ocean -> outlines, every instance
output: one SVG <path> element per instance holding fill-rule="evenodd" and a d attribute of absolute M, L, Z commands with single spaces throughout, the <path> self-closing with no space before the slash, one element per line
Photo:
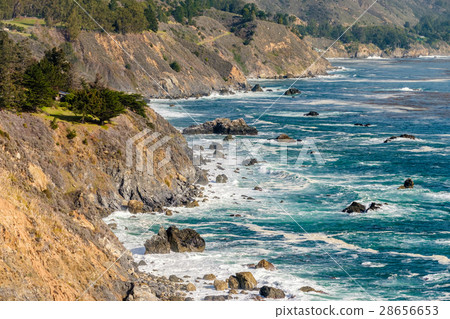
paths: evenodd
<path fill-rule="evenodd" d="M 329 75 L 304 79 L 263 80 L 255 79 L 248 82 L 264 86 L 264 92 L 241 92 L 227 96 L 215 95 L 203 98 L 172 101 L 155 99 L 150 105 L 180 130 L 188 126 L 221 117 L 242 118 L 259 130 L 258 136 L 238 136 L 234 141 L 224 144 L 225 159 L 214 158 L 208 147 L 212 142 L 222 142 L 223 136 L 203 135 L 186 137 L 191 146 L 203 145 L 202 156 L 212 160 L 201 167 L 209 170 L 210 187 L 206 186 L 205 194 L 209 199 L 195 208 L 172 208 L 178 212 L 171 216 L 146 214 L 132 215 L 127 212 L 114 212 L 105 221 L 118 223 L 117 236 L 133 254 L 137 262 L 144 260 L 147 264 L 139 269 L 158 275 L 190 276 L 187 280 L 197 285 L 197 291 L 188 294 L 198 301 L 209 295 L 223 295 L 208 282 L 198 279 L 211 272 L 223 280 L 240 271 L 252 271 L 259 285 L 267 285 L 284 289 L 287 299 L 300 300 L 450 300 L 450 85 L 450 57 L 409 59 L 329 60 L 335 68 Z M 144 255 L 144 242 L 157 232 L 160 225 L 194 228 L 207 241 L 204 253 L 191 253 L 160 255 Z M 361 214 L 348 214 L 341 211 L 354 201 L 367 205 L 374 202 L 383 204 L 380 209 Z M 264 258 L 277 266 L 275 271 L 249 269 L 247 265 L 256 263 Z M 281 94 L 292 85 L 302 91 L 301 95 L 290 97 Z M 270 140 L 283 133 L 298 141 L 281 143 Z M 408 177 L 414 180 L 414 189 L 398 189 Z M 388 137 L 411 133 L 416 139 L 400 138 L 384 143 Z M 215 183 L 215 177 L 220 174 L 228 175 L 228 183 Z M 241 164 L 247 158 L 257 158 L 259 163 L 251 166 Z M 303 292 L 298 289 L 309 286 L 326 293 Z M 310 111 L 319 112 L 317 117 L 303 116 Z M 251 299 L 251 295 L 235 295 L 241 300 Z M 355 126 L 356 122 L 371 126 Z"/>

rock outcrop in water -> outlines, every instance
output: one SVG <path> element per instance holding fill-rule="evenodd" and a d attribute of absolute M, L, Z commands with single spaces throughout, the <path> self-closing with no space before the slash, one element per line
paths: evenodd
<path fill-rule="evenodd" d="M 210 134 L 243 135 L 257 135 L 258 133 L 257 129 L 248 125 L 244 119 L 231 120 L 227 118 L 218 118 L 212 121 L 209 121 L 199 125 L 194 125 L 184 129 L 182 134 Z"/>
<path fill-rule="evenodd" d="M 172 226 L 167 229 L 167 234 L 168 240 L 170 244 L 170 249 L 175 252 L 200 252 L 204 251 L 205 247 L 205 240 L 194 230 L 189 228 L 183 229 L 179 229 L 175 226 Z"/>
<path fill-rule="evenodd" d="M 284 94 L 284 95 L 289 96 L 301 94 L 301 91 L 299 89 L 295 88 L 291 88 L 287 90 L 286 90 Z"/>
<path fill-rule="evenodd" d="M 306 116 L 319 116 L 319 113 L 315 111 L 311 111 L 305 114 L 303 115 Z"/>
<path fill-rule="evenodd" d="M 363 213 L 366 211 L 366 207 L 363 205 L 357 202 L 352 202 L 352 204 L 348 206 L 348 207 L 343 210 L 343 212 L 350 213 Z"/>
<path fill-rule="evenodd" d="M 263 91 L 262 87 L 258 84 L 257 84 L 250 90 L 253 92 L 263 92 Z"/>
<path fill-rule="evenodd" d="M 236 278 L 239 284 L 239 289 L 250 290 L 254 289 L 257 285 L 257 281 L 256 280 L 251 272 L 239 272 L 241 273 L 236 273 Z"/>
<path fill-rule="evenodd" d="M 407 134 L 403 134 L 399 136 L 394 136 L 390 137 L 383 142 L 386 143 L 387 143 L 391 141 L 399 138 L 402 138 L 414 140 L 417 138 L 413 135 Z"/>
<path fill-rule="evenodd" d="M 272 287 L 266 286 L 262 286 L 264 287 L 261 287 L 259 292 L 261 296 L 266 297 L 264 298 L 280 299 L 285 298 L 285 293 L 280 289 Z"/>
<path fill-rule="evenodd" d="M 170 253 L 170 245 L 167 234 L 164 228 L 161 226 L 159 230 L 158 234 L 154 235 L 151 239 L 147 240 L 144 245 L 145 249 L 145 254 L 166 254 Z"/>
<path fill-rule="evenodd" d="M 404 185 L 399 187 L 399 189 L 410 189 L 414 188 L 414 181 L 410 178 L 409 178 L 405 180 Z"/>

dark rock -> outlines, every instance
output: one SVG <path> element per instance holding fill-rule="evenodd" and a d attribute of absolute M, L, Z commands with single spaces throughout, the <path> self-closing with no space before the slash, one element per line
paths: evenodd
<path fill-rule="evenodd" d="M 399 187 L 399 189 L 409 189 L 414 187 L 414 183 L 412 179 L 410 178 L 409 178 L 405 180 L 404 185 Z"/>
<path fill-rule="evenodd" d="M 385 140 L 384 143 L 386 143 L 393 140 L 400 138 L 410 139 L 414 140 L 417 138 L 413 135 L 405 134 L 403 134 L 399 136 L 393 136 Z"/>
<path fill-rule="evenodd" d="M 366 123 L 368 124 L 357 123 L 353 125 L 357 126 L 368 127 L 372 124 Z"/>
<path fill-rule="evenodd" d="M 362 213 L 366 211 L 366 207 L 363 205 L 357 202 L 352 202 L 352 204 L 343 210 L 343 212 L 352 213 Z"/>
<path fill-rule="evenodd" d="M 155 235 L 145 242 L 144 247 L 145 245 L 145 254 L 166 254 L 170 253 L 170 245 L 168 239 L 167 234 L 164 228 L 161 226 L 157 235 Z"/>
<path fill-rule="evenodd" d="M 367 211 L 372 210 L 377 210 L 381 208 L 382 204 L 373 202 L 369 205 L 369 209 L 368 207 Z"/>
<path fill-rule="evenodd" d="M 261 191 L 264 189 L 260 188 L 262 187 L 256 186 L 255 185 L 254 190 Z"/>
<path fill-rule="evenodd" d="M 247 159 L 242 162 L 242 165 L 246 166 L 250 166 L 254 165 L 258 163 L 258 160 L 255 158 L 250 158 L 252 159 Z"/>
<path fill-rule="evenodd" d="M 293 95 L 301 94 L 301 91 L 299 89 L 295 88 L 291 88 L 289 89 L 286 91 L 285 91 L 284 95 L 290 96 Z"/>
<path fill-rule="evenodd" d="M 138 264 L 138 266 L 145 266 L 148 264 L 143 260 L 141 260 Z"/>
<path fill-rule="evenodd" d="M 266 298 L 280 299 L 285 298 L 285 293 L 280 289 L 272 287 L 267 286 L 263 286 L 260 290 L 260 295 Z"/>
<path fill-rule="evenodd" d="M 187 128 L 183 130 L 183 134 L 212 134 L 251 135 L 257 135 L 258 133 L 257 129 L 248 125 L 243 118 L 240 119 L 232 120 L 225 118 L 218 118 L 213 121 L 206 122 L 202 124 L 198 125 L 194 125 Z"/>
<path fill-rule="evenodd" d="M 270 271 L 275 270 L 275 266 L 271 263 L 264 259 L 260 261 L 259 261 L 257 265 L 256 266 L 257 270 L 259 268 L 263 268 Z"/>
<path fill-rule="evenodd" d="M 218 175 L 216 178 L 216 183 L 226 183 L 228 181 L 228 177 L 224 174 L 220 174 L 222 175 Z"/>
<path fill-rule="evenodd" d="M 203 252 L 205 248 L 205 241 L 195 230 L 187 228 L 185 229 L 179 229 L 175 226 L 172 226 L 167 229 L 167 234 L 170 245 L 170 249 L 175 252 Z"/>
<path fill-rule="evenodd" d="M 239 283 L 239 289 L 250 290 L 254 289 L 257 285 L 257 282 L 251 272 L 239 272 L 241 273 L 236 273 L 236 277 Z"/>
<path fill-rule="evenodd" d="M 308 113 L 304 114 L 304 116 L 319 116 L 319 113 L 315 111 L 311 111 Z"/>
<path fill-rule="evenodd" d="M 281 134 L 276 138 L 275 139 L 276 141 L 281 142 L 295 142 L 295 140 L 290 137 L 286 134 Z"/>
<path fill-rule="evenodd" d="M 253 92 L 263 92 L 263 91 L 262 87 L 258 84 L 257 84 L 250 90 Z"/>

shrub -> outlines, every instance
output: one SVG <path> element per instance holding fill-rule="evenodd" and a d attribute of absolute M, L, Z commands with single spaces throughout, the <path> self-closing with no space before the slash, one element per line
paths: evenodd
<path fill-rule="evenodd" d="M 175 61 L 171 63 L 170 66 L 174 71 L 179 72 L 181 71 L 181 67 L 178 62 Z"/>
<path fill-rule="evenodd" d="M 58 125 L 56 117 L 55 119 L 54 117 L 50 124 L 50 126 L 52 130 L 56 130 L 59 126 Z"/>
<path fill-rule="evenodd" d="M 67 133 L 66 137 L 70 140 L 74 139 L 77 135 L 76 131 L 71 129 L 67 129 Z"/>

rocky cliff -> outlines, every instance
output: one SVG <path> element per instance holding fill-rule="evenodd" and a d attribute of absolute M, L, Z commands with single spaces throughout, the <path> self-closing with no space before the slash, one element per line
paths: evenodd
<path fill-rule="evenodd" d="M 104 127 L 88 124 L 73 124 L 60 120 L 56 129 L 51 129 L 50 118 L 45 114 L 17 114 L 6 111 L 0 111 L 0 230 L 0 300 L 75 300 L 80 297 L 84 300 L 121 300 L 128 297 L 139 280 L 130 254 L 126 252 L 122 258 L 117 259 L 126 251 L 101 218 L 121 206 L 131 199 L 142 201 L 145 205 L 144 209 L 158 211 L 162 205 L 181 205 L 190 201 L 190 197 L 198 191 L 192 184 L 195 179 L 196 171 L 190 160 L 187 145 L 180 133 L 153 111 L 148 110 L 148 120 L 129 112 L 116 118 L 113 123 Z M 148 129 L 150 134 L 159 133 L 158 139 L 167 138 L 165 145 L 154 152 L 154 174 L 137 171 L 135 165 L 128 167 L 126 163 L 126 140 L 144 129 Z M 116 259 L 117 261 L 97 283 L 87 290 L 91 282 L 103 273 Z M 162 168 L 157 165 L 166 157 L 170 159 Z M 76 131 L 76 137 L 69 139 L 68 130 Z"/>
<path fill-rule="evenodd" d="M 206 15 L 195 18 L 195 25 L 189 26 L 174 23 L 160 24 L 160 31 L 135 34 L 107 34 L 95 32 L 82 32 L 74 42 L 67 42 L 59 29 L 36 26 L 30 31 L 34 36 L 26 41 L 36 57 L 42 57 L 44 51 L 56 46 L 63 47 L 74 65 L 74 69 L 78 76 L 92 82 L 97 74 L 101 75 L 106 84 L 113 89 L 129 92 L 138 92 L 147 97 L 171 97 L 175 98 L 206 95 L 214 91 L 227 91 L 247 88 L 246 77 L 258 77 L 267 78 L 322 74 L 330 66 L 326 60 L 318 58 L 318 54 L 286 27 L 278 24 L 262 21 L 243 23 L 240 16 L 216 10 L 207 10 Z M 19 35 L 10 34 L 18 41 L 25 39 Z M 317 58 L 318 62 L 306 72 L 304 72 Z M 174 67 L 173 63 L 179 64 L 179 71 Z"/>
<path fill-rule="evenodd" d="M 450 45 L 442 41 L 431 46 L 427 44 L 414 43 L 407 49 L 397 48 L 393 50 L 382 50 L 374 44 L 370 44 L 352 43 L 344 44 L 340 42 L 336 42 L 324 55 L 325 58 L 365 58 L 374 56 L 390 58 L 403 58 L 425 56 L 450 56 Z M 305 36 L 305 41 L 319 52 L 323 52 L 335 41 L 328 39 Z"/>

